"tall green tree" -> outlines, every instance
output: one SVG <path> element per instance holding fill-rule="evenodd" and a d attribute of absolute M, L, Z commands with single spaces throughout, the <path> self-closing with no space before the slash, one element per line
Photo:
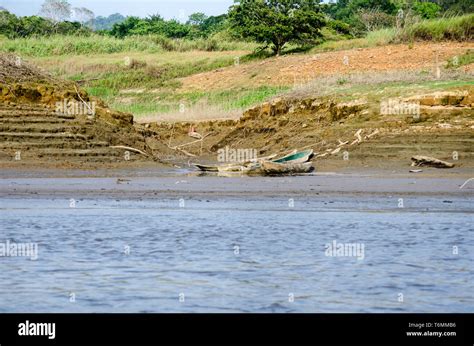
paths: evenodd
<path fill-rule="evenodd" d="M 230 22 L 233 30 L 245 38 L 251 38 L 259 42 L 271 45 L 276 55 L 280 55 L 283 48 L 287 43 L 294 42 L 299 43 L 311 41 L 321 36 L 320 30 L 325 24 L 325 18 L 320 9 L 319 0 L 235 0 L 235 5 L 230 8 L 229 15 Z"/>
<path fill-rule="evenodd" d="M 190 15 L 188 20 L 187 23 L 187 24 L 196 26 L 200 26 L 204 24 L 204 23 L 208 18 L 208 16 L 203 13 L 199 12 L 198 12 Z"/>

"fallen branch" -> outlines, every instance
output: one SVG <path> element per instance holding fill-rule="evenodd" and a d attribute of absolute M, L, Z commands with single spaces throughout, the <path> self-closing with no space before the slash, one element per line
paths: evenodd
<path fill-rule="evenodd" d="M 425 156 L 415 156 L 411 158 L 412 162 L 412 166 L 418 166 L 416 167 L 425 166 L 429 166 L 437 168 L 452 168 L 456 166 L 452 163 L 451 163 L 434 158 Z"/>
<path fill-rule="evenodd" d="M 338 147 L 341 147 L 346 145 L 350 142 L 349 141 L 343 142 L 339 139 L 339 141 L 338 139 L 339 143 Z"/>
<path fill-rule="evenodd" d="M 191 157 L 195 157 L 197 156 L 188 152 L 183 149 L 175 148 L 177 149 L 173 149 L 183 153 L 184 154 Z"/>

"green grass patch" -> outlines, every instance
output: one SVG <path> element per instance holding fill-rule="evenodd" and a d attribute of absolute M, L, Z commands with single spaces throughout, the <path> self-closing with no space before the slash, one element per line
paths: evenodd
<path fill-rule="evenodd" d="M 30 58 L 32 62 L 50 71 L 57 77 L 76 81 L 81 80 L 83 86 L 90 95 L 101 98 L 113 108 L 138 115 L 144 115 L 175 112 L 179 111 L 179 105 L 182 101 L 190 107 L 210 105 L 216 109 L 229 110 L 245 109 L 250 106 L 265 101 L 267 98 L 287 89 L 282 88 L 266 87 L 254 89 L 217 91 L 210 92 L 178 93 L 177 91 L 181 85 L 180 78 L 235 65 L 235 54 L 223 52 L 192 52 L 160 52 L 155 54 L 151 53 L 133 52 L 122 53 Z M 249 60 L 258 59 L 261 57 L 253 57 Z"/>
<path fill-rule="evenodd" d="M 229 111 L 244 110 L 261 103 L 290 89 L 287 87 L 273 87 L 265 86 L 260 88 L 206 92 L 177 93 L 165 90 L 157 94 L 146 91 L 137 95 L 132 94 L 128 95 L 133 101 L 127 100 L 128 105 L 122 103 L 124 97 L 113 97 L 109 99 L 111 107 L 123 111 L 130 112 L 139 117 L 142 115 L 156 115 L 166 113 L 178 112 L 181 102 L 186 108 L 197 109 L 204 112 L 207 107 L 214 109 L 219 109 L 224 112 Z"/>
<path fill-rule="evenodd" d="M 196 50 L 209 51 L 252 50 L 256 48 L 258 44 L 238 41 L 226 41 L 215 38 L 188 40 L 174 40 L 155 35 L 141 36 L 132 36 L 121 39 L 109 36 L 93 34 L 89 36 L 71 36 L 57 35 L 46 38 L 38 37 L 22 38 L 10 40 L 1 40 L 0 52 L 9 52 L 31 57 L 38 57 L 72 55 L 107 54 L 129 52 L 138 52 L 157 53 L 167 51 L 172 51 L 183 52 Z"/>
<path fill-rule="evenodd" d="M 58 78 L 77 81 L 81 80 L 83 85 L 93 96 L 106 97 L 117 95 L 121 90 L 137 88 L 144 89 L 177 89 L 181 85 L 179 78 L 199 73 L 206 72 L 233 65 L 235 61 L 234 54 L 218 53 L 193 54 L 195 52 L 183 53 L 175 53 L 165 52 L 157 55 L 149 54 L 134 54 L 129 57 L 124 54 L 83 56 L 64 58 L 40 58 L 32 59 L 34 63 L 50 71 Z M 126 65 L 124 57 L 128 59 Z"/>
<path fill-rule="evenodd" d="M 223 91 L 204 96 L 209 99 L 210 104 L 218 104 L 223 105 L 225 110 L 246 109 L 252 106 L 263 102 L 282 92 L 289 90 L 289 87 L 279 87 L 264 86 L 252 89 L 235 91 L 234 90 Z"/>
<path fill-rule="evenodd" d="M 138 88 L 154 89 L 159 88 L 176 88 L 181 85 L 176 79 L 199 73 L 205 72 L 232 65 L 235 59 L 231 57 L 222 57 L 213 59 L 206 58 L 191 63 L 167 63 L 160 65 L 148 64 L 142 61 L 137 68 L 118 65 L 116 70 L 103 72 L 93 75 L 88 75 L 88 77 L 99 77 L 99 79 L 90 81 L 87 86 L 93 90 L 98 90 L 102 96 L 106 95 L 105 90 L 109 90 L 112 94 L 116 93 L 123 89 Z"/>
<path fill-rule="evenodd" d="M 109 88 L 103 87 L 104 86 L 99 86 L 97 87 L 87 87 L 86 90 L 87 91 L 89 95 L 101 98 L 108 99 L 112 97 L 117 95 L 117 92 Z"/>
<path fill-rule="evenodd" d="M 366 37 L 362 38 L 352 39 L 342 39 L 334 41 L 326 41 L 311 50 L 311 53 L 314 53 L 332 51 L 347 50 L 359 48 L 368 48 L 372 47 L 383 46 L 391 43 L 395 38 L 397 33 L 395 28 L 386 28 L 382 29 L 368 33 Z"/>
<path fill-rule="evenodd" d="M 452 40 L 459 41 L 466 41 L 474 39 L 474 14 L 468 14 L 468 15 L 445 18 L 426 20 L 414 24 L 402 30 L 397 36 L 397 41 L 408 42 L 415 40 L 438 41 Z"/>
<path fill-rule="evenodd" d="M 166 105 L 160 105 L 155 102 L 143 102 L 142 102 L 130 104 L 131 105 L 126 105 L 114 103 L 111 104 L 113 108 L 119 111 L 130 113 L 139 118 L 140 116 L 154 114 L 160 114 L 167 113 L 173 111 L 173 107 Z"/>
<path fill-rule="evenodd" d="M 464 54 L 460 56 L 456 56 L 448 60 L 446 67 L 447 68 L 456 68 L 474 63 L 474 50 L 470 49 Z"/>

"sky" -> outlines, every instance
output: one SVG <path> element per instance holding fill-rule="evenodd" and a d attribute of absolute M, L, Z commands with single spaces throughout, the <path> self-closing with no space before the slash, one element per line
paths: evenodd
<path fill-rule="evenodd" d="M 74 7 L 85 7 L 93 11 L 96 16 L 107 16 L 114 13 L 120 13 L 126 16 L 130 15 L 142 17 L 158 13 L 168 19 L 174 18 L 184 20 L 191 14 L 197 12 L 203 12 L 209 15 L 217 15 L 226 13 L 229 7 L 233 4 L 233 0 L 67 0 Z M 33 15 L 37 15 L 44 0 L 0 0 L 0 6 L 5 8 L 12 13 L 20 16 Z"/>

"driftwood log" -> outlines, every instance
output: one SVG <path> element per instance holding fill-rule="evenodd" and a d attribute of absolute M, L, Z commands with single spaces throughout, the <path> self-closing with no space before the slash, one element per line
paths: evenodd
<path fill-rule="evenodd" d="M 418 166 L 416 167 L 424 166 L 428 166 L 438 168 L 452 168 L 456 166 L 452 163 L 451 163 L 434 158 L 425 156 L 415 156 L 411 158 L 412 162 L 412 166 Z"/>

